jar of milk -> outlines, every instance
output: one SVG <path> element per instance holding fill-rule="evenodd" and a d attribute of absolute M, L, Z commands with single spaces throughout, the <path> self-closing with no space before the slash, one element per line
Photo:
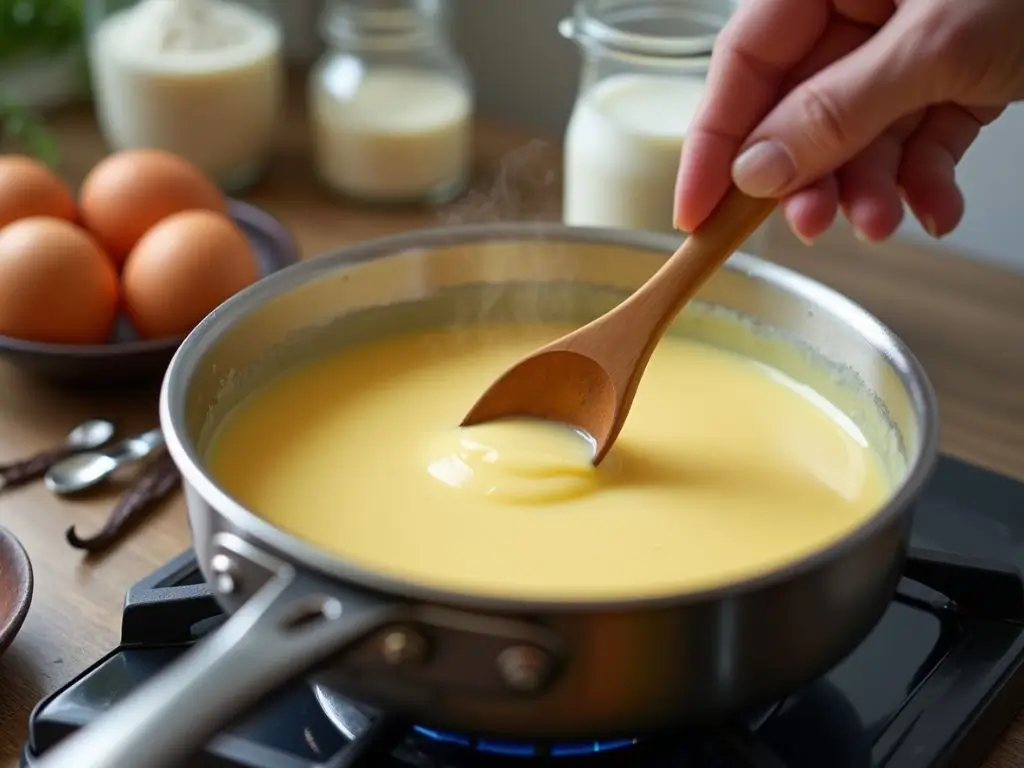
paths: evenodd
<path fill-rule="evenodd" d="M 276 0 L 87 0 L 86 9 L 89 54 L 98 122 L 108 144 L 114 149 L 157 148 L 173 152 L 191 161 L 230 191 L 239 191 L 254 182 L 263 172 L 269 160 L 282 109 L 284 82 L 281 29 L 275 16 Z"/>
<path fill-rule="evenodd" d="M 441 0 L 327 0 L 320 28 L 328 49 L 310 74 L 309 97 L 316 165 L 320 178 L 331 189 L 346 196 L 370 203 L 443 203 L 458 197 L 467 187 L 471 172 L 473 92 L 468 69 L 447 41 L 445 8 Z"/>
<path fill-rule="evenodd" d="M 674 188 L 682 144 L 703 92 L 714 39 L 734 10 L 735 0 L 649 0 L 639 3 L 616 0 L 578 0 L 573 16 L 560 22 L 559 33 L 577 43 L 584 57 L 580 88 L 565 136 L 564 222 L 570 225 L 632 228 L 672 232 Z M 758 232 L 743 248 L 756 250 Z"/>

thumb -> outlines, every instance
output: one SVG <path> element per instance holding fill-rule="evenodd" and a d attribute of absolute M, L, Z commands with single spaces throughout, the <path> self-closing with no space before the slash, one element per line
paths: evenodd
<path fill-rule="evenodd" d="M 743 192 L 755 197 L 782 197 L 807 185 L 840 167 L 868 145 L 899 119 L 924 107 L 929 99 L 930 74 L 921 56 L 916 57 L 898 13 L 882 29 L 857 49 L 821 70 L 788 93 L 754 130 L 744 144 L 744 149 L 732 164 L 733 181 Z"/>

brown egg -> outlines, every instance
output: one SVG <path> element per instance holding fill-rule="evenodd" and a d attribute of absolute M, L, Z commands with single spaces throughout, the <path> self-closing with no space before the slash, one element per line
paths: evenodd
<path fill-rule="evenodd" d="M 125 307 L 137 330 L 145 338 L 171 337 L 185 335 L 217 306 L 234 294 L 257 280 L 258 274 L 255 256 L 247 239 L 232 221 L 221 215 L 206 211 L 186 211 L 166 218 L 147 232 L 137 244 L 126 261 L 122 275 L 122 288 Z"/>
<path fill-rule="evenodd" d="M 98 240 L 119 267 L 144 234 L 153 226 L 170 215 L 187 210 L 208 210 L 226 214 L 227 201 L 220 189 L 196 167 L 178 156 L 164 151 L 139 149 L 123 151 L 109 156 L 96 165 L 84 180 L 80 192 L 80 206 L 82 221 Z"/>
<path fill-rule="evenodd" d="M 118 277 L 110 260 L 91 236 L 79 227 L 64 220 L 47 217 L 30 217 L 15 222 L 0 230 L 0 334 L 34 341 L 77 344 L 102 343 L 110 338 L 118 307 Z"/>
<path fill-rule="evenodd" d="M 0 156 L 0 228 L 16 220 L 32 216 L 47 216 L 74 222 L 77 218 L 77 207 L 66 183 L 43 164 L 25 156 L 17 155 Z"/>

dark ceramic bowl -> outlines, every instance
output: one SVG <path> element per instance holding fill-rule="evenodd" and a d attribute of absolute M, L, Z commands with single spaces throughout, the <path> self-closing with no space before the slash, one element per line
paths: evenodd
<path fill-rule="evenodd" d="M 0 655 L 9 647 L 23 624 L 29 609 L 33 588 L 33 575 L 31 565 L 26 552 L 21 544 L 11 532 L 0 526 Z"/>
<path fill-rule="evenodd" d="M 80 345 L 43 343 L 0 336 L 0 357 L 28 373 L 59 384 L 106 385 L 158 382 L 182 338 L 142 340 L 123 314 L 118 320 L 113 339 L 106 344 Z M 261 275 L 266 276 L 296 262 L 299 257 L 297 247 L 283 225 L 266 212 L 248 203 L 234 200 L 229 202 L 231 216 L 246 234 L 256 254 Z"/>

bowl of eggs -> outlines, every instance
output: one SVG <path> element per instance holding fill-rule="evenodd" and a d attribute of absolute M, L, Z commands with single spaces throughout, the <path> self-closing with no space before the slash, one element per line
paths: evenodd
<path fill-rule="evenodd" d="M 129 150 L 108 155 L 87 173 L 76 199 L 66 183 L 43 164 L 21 155 L 0 156 L 0 357 L 32 374 L 60 382 L 108 384 L 158 378 L 187 333 L 221 303 L 263 277 L 298 260 L 297 248 L 283 226 L 267 213 L 244 202 L 229 199 L 200 170 L 178 156 L 158 150 Z"/>

